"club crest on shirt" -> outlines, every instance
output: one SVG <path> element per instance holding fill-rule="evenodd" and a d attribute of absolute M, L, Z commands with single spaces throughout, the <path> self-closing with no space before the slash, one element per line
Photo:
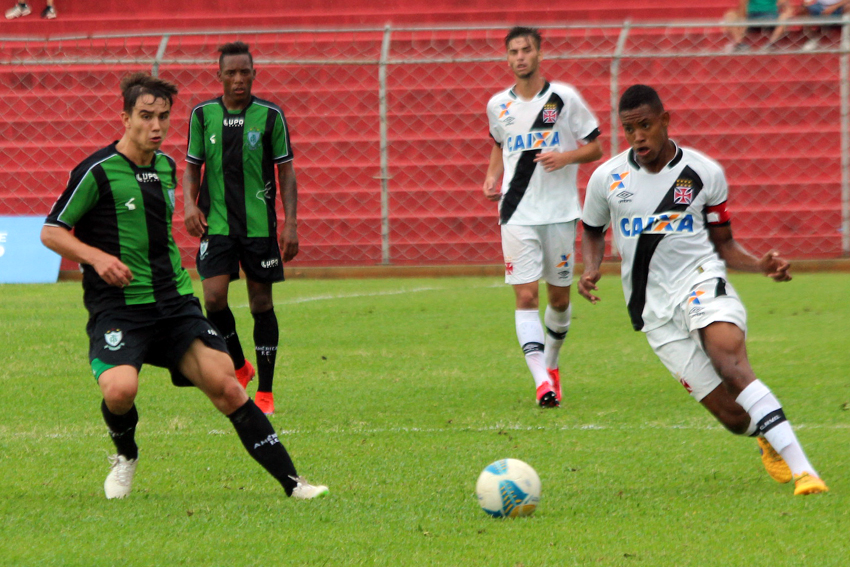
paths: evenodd
<path fill-rule="evenodd" d="M 693 199 L 693 182 L 689 179 L 678 179 L 674 188 L 674 194 L 673 196 L 674 204 L 685 205 L 690 205 Z"/>
<path fill-rule="evenodd" d="M 543 108 L 542 115 L 542 119 L 543 123 L 549 124 L 553 124 L 557 121 L 558 115 L 557 105 L 553 103 L 547 103 Z"/>
<path fill-rule="evenodd" d="M 251 129 L 247 133 L 248 150 L 255 150 L 260 147 L 261 133 L 259 130 Z"/>
<path fill-rule="evenodd" d="M 115 351 L 121 348 L 125 344 L 121 341 L 123 340 L 123 332 L 119 329 L 111 329 L 104 334 L 104 338 L 107 344 L 103 347 L 110 350 Z"/>

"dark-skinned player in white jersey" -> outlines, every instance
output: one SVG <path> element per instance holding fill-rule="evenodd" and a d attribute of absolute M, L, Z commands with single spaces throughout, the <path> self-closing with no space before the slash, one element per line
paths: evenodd
<path fill-rule="evenodd" d="M 578 293 L 594 304 L 600 300 L 596 294 L 605 247 L 605 229 L 611 225 L 615 244 L 622 259 L 622 283 L 633 327 L 644 332 L 655 353 L 689 393 L 733 433 L 757 437 L 766 469 L 773 479 L 784 484 L 794 479 L 795 495 L 820 493 L 829 490 L 807 458 L 778 401 L 769 388 L 756 377 L 746 353 L 746 310 L 726 277 L 726 268 L 763 274 L 779 282 L 790 281 L 789 263 L 772 250 L 759 258 L 749 253 L 734 239 L 727 205 L 728 189 L 721 165 L 695 150 L 680 147 L 667 136 L 670 117 L 654 88 L 638 84 L 624 91 L 617 110 L 630 149 L 607 161 L 595 170 L 589 181 L 582 218 L 584 229 L 581 248 L 585 268 L 578 284 Z"/>
<path fill-rule="evenodd" d="M 507 282 L 515 290 L 515 323 L 518 340 L 535 383 L 537 403 L 543 408 L 558 407 L 561 399 L 559 353 L 570 326 L 570 288 L 573 277 L 575 235 L 580 209 L 576 179 L 579 164 L 595 161 L 602 157 L 597 119 L 576 90 L 568 84 L 547 81 L 541 71 L 541 36 L 535 28 L 514 27 L 505 38 L 508 63 L 515 77 L 516 85 L 491 97 L 487 107 L 490 134 L 494 141 L 483 189 L 486 199 L 499 202 L 502 245 Z M 547 282 L 548 302 L 541 325 L 539 310 L 539 283 L 542 278 Z"/>

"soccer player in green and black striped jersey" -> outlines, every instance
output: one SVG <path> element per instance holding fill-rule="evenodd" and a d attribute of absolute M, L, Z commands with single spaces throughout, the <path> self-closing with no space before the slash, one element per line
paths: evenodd
<path fill-rule="evenodd" d="M 208 317 L 224 336 L 240 382 L 245 388 L 254 375 L 254 368 L 244 355 L 236 330 L 236 323 L 228 304 L 229 282 L 239 278 L 240 264 L 246 276 L 250 308 L 254 321 L 254 339 L 259 380 L 255 402 L 268 416 L 274 412 L 273 379 L 279 336 L 278 322 L 273 308 L 272 283 L 284 280 L 283 264 L 296 256 L 299 247 L 296 226 L 297 193 L 292 151 L 286 121 L 281 107 L 252 95 L 252 85 L 256 75 L 248 45 L 239 41 L 220 46 L 218 78 L 223 86 L 223 96 L 198 104 L 191 112 L 184 182 L 184 217 L 189 234 L 201 238 L 196 267 L 203 280 L 204 302 Z M 285 219 L 278 243 L 275 203 L 278 183 L 281 189 Z"/>
<path fill-rule="evenodd" d="M 172 235 L 172 216 L 175 204 L 176 172 L 175 161 L 158 151 L 168 131 L 173 97 L 177 92 L 175 85 L 139 72 L 126 77 L 121 84 L 125 104 L 121 115 L 125 131 L 121 139 L 89 156 L 72 171 L 68 185 L 51 210 L 41 234 L 43 244 L 83 267 L 84 301 L 89 314 L 87 327 L 91 368 L 103 396 L 101 411 L 117 450 L 103 488 L 107 498 L 123 498 L 131 492 L 139 451 L 134 437 L 138 418 L 135 402 L 142 364 L 168 367 L 175 385 L 196 385 L 220 411 L 229 417 L 247 451 L 282 484 L 288 495 L 304 499 L 327 494 L 327 487 L 309 485 L 298 476 L 289 456 L 267 418 L 239 385 L 223 339 L 203 315 Z"/>

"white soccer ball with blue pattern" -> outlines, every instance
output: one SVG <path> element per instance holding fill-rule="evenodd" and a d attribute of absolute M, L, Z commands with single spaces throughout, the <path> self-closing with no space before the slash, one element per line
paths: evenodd
<path fill-rule="evenodd" d="M 496 461 L 485 468 L 479 476 L 476 486 L 476 492 L 479 504 L 485 512 L 494 517 L 512 517 L 529 516 L 534 512 L 540 499 L 541 491 L 541 483 L 538 475 L 534 469 L 523 461 L 509 458 Z"/>

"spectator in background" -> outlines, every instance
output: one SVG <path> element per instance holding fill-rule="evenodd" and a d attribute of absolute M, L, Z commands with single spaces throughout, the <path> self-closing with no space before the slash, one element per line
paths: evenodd
<path fill-rule="evenodd" d="M 29 6 L 26 2 L 19 2 L 13 7 L 5 12 L 5 17 L 8 19 L 13 19 L 31 14 L 31 10 Z M 54 0 L 47 0 L 46 5 L 40 16 L 46 19 L 55 19 L 57 15 L 54 5 Z"/>
<path fill-rule="evenodd" d="M 790 0 L 739 0 L 739 5 L 726 13 L 724 20 L 729 23 L 733 23 L 745 21 L 772 20 L 785 20 L 791 18 L 795 12 L 795 8 L 791 4 Z M 726 32 L 732 41 L 726 48 L 728 52 L 744 50 L 748 47 L 745 41 L 747 32 L 770 32 L 768 43 L 763 47 L 768 49 L 782 36 L 785 30 L 785 26 L 768 27 L 755 25 L 750 27 L 732 26 L 726 28 Z"/>
<path fill-rule="evenodd" d="M 843 13 L 844 8 L 850 4 L 850 0 L 803 0 L 803 7 L 810 16 L 819 17 L 840 17 Z M 819 46 L 819 38 L 814 35 L 814 28 L 806 27 L 807 35 L 811 38 L 801 47 L 805 51 L 811 51 L 815 49 Z"/>

